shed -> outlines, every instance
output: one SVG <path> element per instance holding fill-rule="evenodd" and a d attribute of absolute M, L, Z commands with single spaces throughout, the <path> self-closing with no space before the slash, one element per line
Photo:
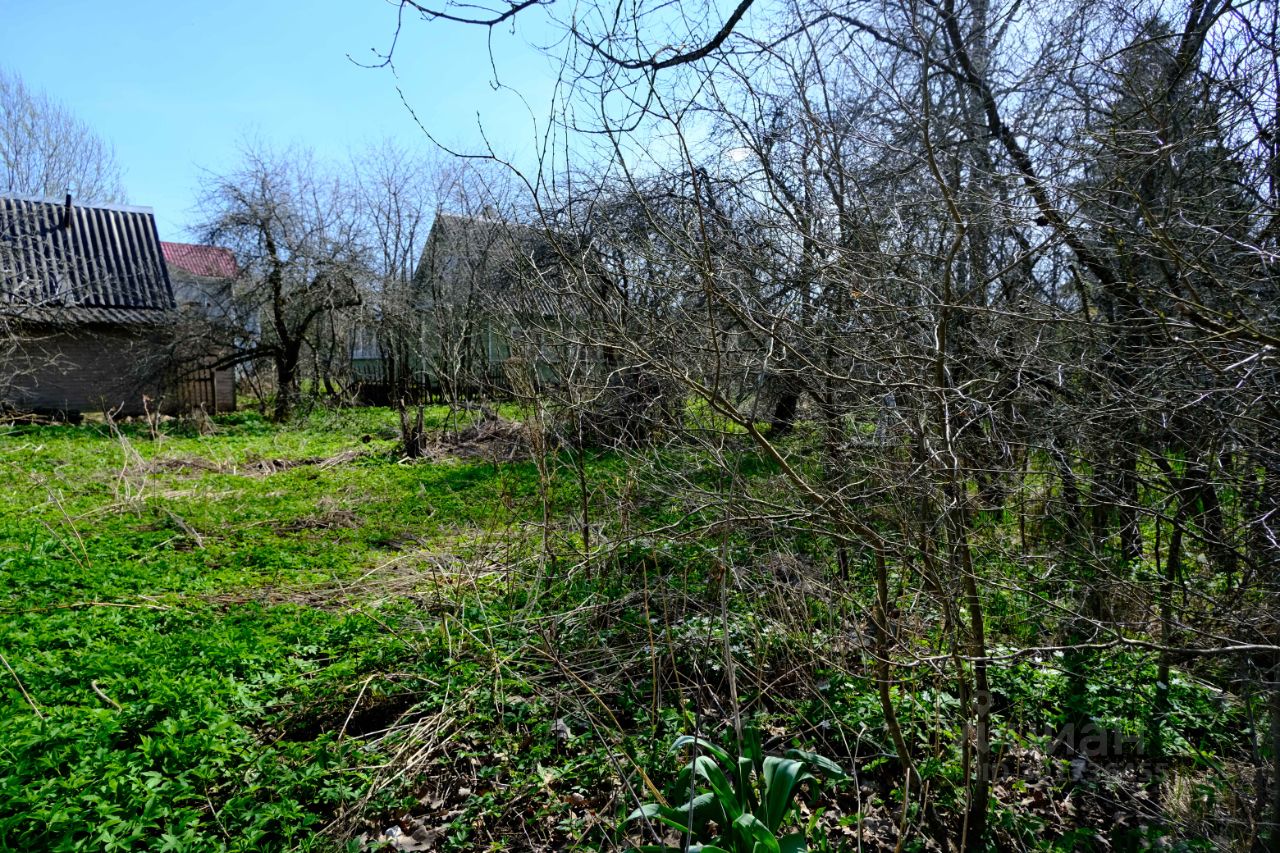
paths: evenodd
<path fill-rule="evenodd" d="M 144 411 L 144 397 L 158 402 L 163 390 L 155 375 L 154 341 L 162 334 L 174 308 L 173 289 L 163 257 L 152 211 L 148 208 L 107 205 L 75 205 L 69 195 L 62 201 L 0 196 L 0 317 L 7 351 L 0 367 L 0 398 L 9 405 L 28 410 L 71 414 L 109 410 L 124 415 Z"/>

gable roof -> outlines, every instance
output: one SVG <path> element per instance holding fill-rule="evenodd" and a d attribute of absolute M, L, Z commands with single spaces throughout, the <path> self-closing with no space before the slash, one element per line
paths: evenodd
<path fill-rule="evenodd" d="M 153 213 L 149 208 L 73 204 L 70 196 L 64 201 L 0 196 L 0 310 L 26 322 L 66 325 L 87 324 L 142 324 L 158 322 L 174 305 L 172 285 L 164 262 Z"/>
<path fill-rule="evenodd" d="M 559 274 L 561 257 L 548 231 L 531 225 L 479 216 L 464 216 L 438 212 L 435 218 L 414 277 L 416 284 L 421 288 L 434 277 L 446 292 L 466 287 L 482 298 L 516 311 L 547 315 L 557 311 L 557 306 L 545 287 L 535 285 L 535 278 Z"/>
<path fill-rule="evenodd" d="M 237 275 L 238 267 L 234 256 L 230 250 L 218 246 L 165 242 L 160 243 L 164 258 L 171 270 L 175 269 L 193 275 L 211 278 L 233 278 Z"/>

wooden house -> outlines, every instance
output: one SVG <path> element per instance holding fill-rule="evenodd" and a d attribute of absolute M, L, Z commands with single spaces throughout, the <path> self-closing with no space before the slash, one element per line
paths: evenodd
<path fill-rule="evenodd" d="M 176 308 L 174 286 L 150 208 L 75 204 L 69 194 L 64 201 L 0 196 L 0 378 L 0 400 L 7 408 L 76 417 L 83 412 L 111 412 L 123 416 L 195 405 L 205 401 L 185 399 L 168 362 Z M 216 393 L 208 401 L 217 404 Z"/>
<path fill-rule="evenodd" d="M 556 350 L 537 338 L 550 319 L 566 317 L 553 284 L 562 267 L 561 253 L 542 229 L 483 216 L 462 216 L 440 213 L 435 218 L 412 282 L 403 294 L 385 294 L 381 305 L 357 329 L 352 342 L 352 367 L 369 400 L 377 400 L 390 387 L 413 387 L 432 393 L 442 391 L 466 394 L 503 389 L 509 382 L 512 359 L 518 358 L 533 366 L 536 382 L 554 382 Z"/>
<path fill-rule="evenodd" d="M 232 285 L 239 272 L 235 256 L 226 248 L 208 245 L 162 242 L 161 247 L 173 289 L 175 305 L 180 315 L 185 314 L 203 326 L 211 322 L 231 322 Z M 221 353 L 207 352 L 195 356 L 196 367 L 185 370 L 175 377 L 167 390 L 170 397 L 176 397 L 176 405 L 183 409 L 203 408 L 210 413 L 234 410 L 236 389 L 233 369 L 229 367 L 210 367 Z"/>

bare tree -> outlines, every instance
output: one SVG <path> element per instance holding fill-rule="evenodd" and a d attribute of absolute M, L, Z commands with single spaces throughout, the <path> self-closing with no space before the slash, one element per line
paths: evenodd
<path fill-rule="evenodd" d="M 438 208 L 439 176 L 447 168 L 437 156 L 403 148 L 387 139 L 360 152 L 353 160 L 354 179 L 361 198 L 362 240 L 367 247 L 371 267 L 370 288 L 353 344 L 376 365 L 360 377 L 385 389 L 388 401 L 415 397 L 424 383 L 421 335 L 423 319 L 412 281 L 428 235 L 433 211 Z"/>
<path fill-rule="evenodd" d="M 243 321 L 220 330 L 232 351 L 224 363 L 269 359 L 275 374 L 275 417 L 285 419 L 300 399 L 303 358 L 308 347 L 317 352 L 326 346 L 324 338 L 312 339 L 316 332 L 331 328 L 340 312 L 360 306 L 366 272 L 358 224 L 358 197 L 339 176 L 326 172 L 306 150 L 247 149 L 241 169 L 207 178 L 202 205 L 207 220 L 202 230 L 207 241 L 233 249 L 241 272 L 235 287 L 236 317 Z M 342 345 L 328 347 L 347 355 Z"/>
<path fill-rule="evenodd" d="M 507 176 L 502 171 L 382 142 L 354 158 L 355 179 L 361 198 L 361 230 L 371 267 L 370 292 L 362 328 L 382 370 L 379 380 L 395 401 L 434 388 L 456 406 L 464 390 L 479 388 L 486 378 L 487 354 L 482 345 L 501 285 L 514 283 L 513 275 L 498 258 L 510 259 L 512 233 L 503 219 L 512 214 Z"/>
<path fill-rule="evenodd" d="M 8 194 L 58 198 L 68 192 L 86 202 L 112 202 L 124 199 L 121 171 L 112 146 L 62 105 L 45 93 L 29 89 L 18 75 L 0 69 L 0 186 Z"/>
<path fill-rule="evenodd" d="M 1263 850 L 1280 845 L 1280 636 L 1276 632 L 1277 289 L 1275 271 L 1277 6 L 1209 0 L 1130 6 L 1077 0 L 1035 6 L 979 0 L 865 0 L 765 5 L 746 0 L 725 14 L 704 3 L 577 7 L 565 26 L 563 128 L 590 130 L 575 140 L 573 169 L 530 185 L 566 260 L 582 238 L 592 247 L 592 269 L 564 279 L 530 278 L 593 322 L 549 322 L 546 332 L 591 344 L 609 375 L 639 370 L 677 384 L 705 416 L 673 439 L 717 468 L 716 488 L 636 453 L 636 466 L 689 510 L 691 540 L 719 539 L 724 595 L 765 584 L 763 562 L 732 565 L 729 535 L 818 537 L 832 570 L 821 606 L 869 616 L 842 629 L 859 631 L 900 784 L 900 825 L 969 851 L 1012 842 L 989 819 L 1001 795 L 998 741 L 1028 735 L 1023 708 L 997 710 L 998 685 L 1023 661 L 1062 653 L 1065 687 L 1042 700 L 1068 732 L 1056 747 L 1087 765 L 1101 662 L 1121 653 L 1141 661 L 1122 680 L 1142 702 L 1145 758 L 1191 776 L 1194 756 L 1171 749 L 1171 676 L 1180 670 L 1230 692 L 1252 720 L 1230 751 L 1255 771 L 1239 798 L 1248 817 L 1216 813 L 1211 834 Z M 901 692 L 925 684 L 955 700 L 955 728 L 931 727 L 927 745 L 913 743 L 902 717 Z M 429 20 L 488 25 L 555 9 L 553 4 L 438 5 L 404 2 Z M 1156 783 L 1126 804 L 1140 820 L 1189 835 Z M 767 490 L 741 477 L 742 438 L 778 473 Z M 816 444 L 787 434 L 806 419 L 818 426 Z M 925 763 L 954 762 L 957 774 L 926 779 Z M 1025 632 L 993 616 L 1012 606 Z M 730 716 L 737 722 L 738 697 L 728 681 Z M 569 406 L 595 395 L 557 394 Z"/>

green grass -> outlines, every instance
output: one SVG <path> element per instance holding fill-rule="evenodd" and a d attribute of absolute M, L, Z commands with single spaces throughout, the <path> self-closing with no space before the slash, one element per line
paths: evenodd
<path fill-rule="evenodd" d="M 594 849 L 621 841 L 620 819 L 661 787 L 675 800 L 678 760 L 665 747 L 679 734 L 727 731 L 725 643 L 736 665 L 742 712 L 770 733 L 769 749 L 815 748 L 859 769 L 861 784 L 880 787 L 869 802 L 852 782 L 831 787 L 822 803 L 836 850 L 859 813 L 896 825 L 901 799 L 868 661 L 848 643 L 865 622 L 872 587 L 860 554 L 840 594 L 773 573 L 778 553 L 794 554 L 822 584 L 835 577 L 832 544 L 798 515 L 784 538 L 769 519 L 740 515 L 729 526 L 713 497 L 726 487 L 726 474 L 694 448 L 654 451 L 643 473 L 612 453 L 585 454 L 596 554 L 581 555 L 578 483 L 568 451 L 550 459 L 551 531 L 542 539 L 539 470 L 533 463 L 446 460 L 405 464 L 398 458 L 394 411 L 315 411 L 283 427 L 246 412 L 220 418 L 213 436 L 170 422 L 156 438 L 141 424 L 0 428 L 0 703 L 0 850 L 357 850 L 356 837 L 406 814 L 426 815 L 443 850 L 508 849 L 536 840 L 559 849 Z M 898 668 L 893 705 L 942 806 L 955 806 L 963 792 L 961 710 L 951 672 L 930 667 Z M 1046 748 L 1042 734 L 1062 722 L 1073 685 L 1066 661 L 1055 658 L 994 666 L 996 744 L 1011 751 Z M 1243 720 L 1239 706 L 1187 676 L 1175 675 L 1169 740 L 1184 755 L 1226 755 Z M 1130 731 L 1146 702 L 1130 686 L 1154 678 L 1152 656 L 1110 651 L 1089 658 L 1089 700 L 1100 725 Z M 734 490 L 770 508 L 804 504 L 774 465 L 736 434 L 723 437 L 733 460 Z M 1030 642 L 1040 629 L 1034 598 L 994 588 L 986 592 L 994 644 Z M 1001 830 L 1027 846 L 1051 842 L 1038 818 L 998 804 Z M 805 475 L 821 476 L 815 431 L 803 425 L 781 447 Z M 944 640 L 925 601 L 918 653 L 928 657 Z M 975 557 L 988 577 L 1025 575 L 992 549 Z M 722 557 L 741 571 L 721 610 L 717 578 Z M 666 479 L 674 473 L 705 493 L 689 495 Z M 431 408 L 426 427 L 443 428 L 447 411 Z M 893 566 L 895 587 L 911 582 L 902 566 Z"/>
<path fill-rule="evenodd" d="M 581 710 L 559 707 L 543 695 L 542 682 L 556 676 L 535 630 L 546 613 L 605 602 L 620 589 L 568 580 L 543 597 L 533 596 L 529 578 L 556 570 L 540 563 L 538 471 L 533 462 L 442 461 L 405 464 L 397 458 L 396 413 L 383 410 L 320 412 L 283 427 L 244 412 L 218 419 L 215 435 L 199 436 L 180 423 L 166 424 L 156 438 L 141 424 L 0 429 L 0 650 L 10 668 L 0 672 L 0 849 L 99 850 L 329 850 L 356 844 L 345 840 L 441 787 L 456 792 L 467 778 L 472 794 L 446 800 L 447 848 L 472 849 L 484 823 L 527 822 L 571 840 L 589 831 L 574 803 L 585 797 L 612 814 L 611 790 L 616 786 L 615 742 L 593 738 Z M 380 737 L 383 727 L 444 712 L 451 744 L 437 773 L 397 774 L 397 737 Z M 612 457 L 592 452 L 586 459 L 594 502 L 601 506 L 625 478 Z M 578 505 L 575 478 L 560 475 L 549 488 L 558 516 Z M 599 646 L 606 634 L 570 619 L 559 643 Z M 581 544 L 567 521 L 552 545 L 568 556 Z M 428 429 L 444 427 L 445 409 L 427 410 Z M 634 634 L 639 622 L 633 612 L 616 632 Z M 647 729 L 674 734 L 669 714 Z M 645 746 L 627 734 L 625 749 L 640 755 Z"/>
<path fill-rule="evenodd" d="M 387 630 L 403 618 L 395 604 L 335 601 L 319 606 L 289 603 L 290 596 L 309 589 L 337 589 L 408 551 L 427 552 L 436 543 L 452 543 L 471 529 L 514 521 L 533 486 L 532 466 L 395 463 L 391 413 L 360 411 L 279 429 L 248 415 L 223 420 L 215 437 L 165 435 L 152 442 L 140 428 L 126 428 L 123 442 L 100 425 L 14 430 L 0 436 L 0 585 L 5 591 L 0 648 L 13 671 L 2 673 L 8 713 L 0 721 L 0 838 L 7 849 L 118 849 L 247 850 L 324 847 L 316 832 L 335 808 L 362 790 L 373 755 L 327 731 L 304 740 L 283 739 L 299 707 L 347 705 L 365 675 L 422 663 L 416 647 Z M 280 466 L 281 462 L 331 457 L 349 450 L 363 455 L 343 464 Z M 283 470 L 263 474 L 262 459 Z"/>

